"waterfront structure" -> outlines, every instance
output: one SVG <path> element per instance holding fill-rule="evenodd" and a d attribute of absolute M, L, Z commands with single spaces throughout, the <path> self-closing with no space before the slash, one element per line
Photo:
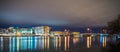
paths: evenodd
<path fill-rule="evenodd" d="M 72 32 L 73 35 L 79 35 L 81 33 L 79 32 Z"/>
<path fill-rule="evenodd" d="M 53 31 L 52 30 L 51 35 L 63 35 L 65 33 L 62 31 Z"/>
<path fill-rule="evenodd" d="M 20 32 L 16 31 L 15 35 L 16 33 L 16 36 L 20 36 L 21 35 Z"/>
<path fill-rule="evenodd" d="M 72 32 L 71 34 L 75 37 L 80 37 L 80 32 Z"/>
<path fill-rule="evenodd" d="M 7 29 L 9 33 L 13 33 L 14 27 L 10 27 Z"/>
<path fill-rule="evenodd" d="M 2 28 L 0 28 L 0 34 L 2 34 Z"/>
<path fill-rule="evenodd" d="M 64 35 L 70 35 L 70 32 L 69 34 L 70 30 L 65 29 L 64 31 Z"/>
<path fill-rule="evenodd" d="M 2 29 L 2 33 L 4 34 L 8 34 L 8 32 L 9 34 L 8 29 Z"/>
<path fill-rule="evenodd" d="M 13 29 L 15 28 L 12 27 L 10 27 L 5 29 L 1 28 L 0 29 L 0 34 L 12 34 L 13 33 Z"/>
<path fill-rule="evenodd" d="M 21 34 L 32 34 L 33 33 L 33 29 L 31 28 L 18 28 L 13 30 L 15 34 L 16 33 L 19 32 Z"/>
<path fill-rule="evenodd" d="M 51 27 L 47 26 L 42 26 L 38 27 L 33 27 L 33 28 L 35 35 L 50 35 L 50 33 Z"/>

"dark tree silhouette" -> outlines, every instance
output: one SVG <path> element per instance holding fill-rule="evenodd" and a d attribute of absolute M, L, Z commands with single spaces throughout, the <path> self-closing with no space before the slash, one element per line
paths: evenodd
<path fill-rule="evenodd" d="M 108 23 L 108 27 L 107 27 L 109 31 L 110 34 L 120 34 L 120 16 L 119 14 L 118 18 L 115 19 L 109 22 Z M 116 42 L 110 42 L 106 45 L 109 47 L 106 48 L 102 48 L 102 52 L 120 52 L 120 38 L 116 38 Z"/>
<path fill-rule="evenodd" d="M 110 22 L 108 22 L 108 27 L 110 35 L 111 34 L 120 34 L 120 15 L 118 15 L 118 18 L 113 20 Z"/>

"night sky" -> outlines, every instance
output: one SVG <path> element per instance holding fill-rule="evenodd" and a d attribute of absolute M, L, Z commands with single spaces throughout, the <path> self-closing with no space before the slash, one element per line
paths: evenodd
<path fill-rule="evenodd" d="M 42 25 L 59 26 L 76 27 L 87 27 L 91 26 L 95 27 L 102 26 L 106 26 L 108 22 L 114 19 L 118 16 L 119 13 L 120 15 L 120 0 L 2 0 L 4 1 L 0 1 L 0 24 L 5 24 L 9 25 L 7 24 L 18 25 L 26 25 L 24 24 L 33 25 Z"/>

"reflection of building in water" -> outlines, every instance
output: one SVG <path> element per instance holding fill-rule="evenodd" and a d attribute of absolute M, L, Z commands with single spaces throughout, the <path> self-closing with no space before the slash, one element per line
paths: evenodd
<path fill-rule="evenodd" d="M 111 40 L 114 42 L 116 41 L 117 37 L 118 36 L 113 36 Z"/>
<path fill-rule="evenodd" d="M 19 49 L 23 50 L 27 50 L 28 48 L 28 41 L 31 41 L 29 40 L 28 39 L 28 37 L 21 37 L 21 41 L 20 44 L 21 48 Z M 31 42 L 29 43 L 33 44 Z M 30 46 L 31 48 L 31 45 Z"/>
<path fill-rule="evenodd" d="M 17 42 L 16 45 L 17 43 L 16 47 L 17 45 L 17 50 L 21 49 L 20 48 L 20 42 L 19 37 L 16 37 Z"/>
<path fill-rule="evenodd" d="M 36 43 L 38 49 L 42 49 L 42 36 L 39 36 L 36 38 L 40 40 L 36 40 L 37 42 L 36 41 L 37 45 Z"/>
<path fill-rule="evenodd" d="M 49 42 L 50 40 L 48 39 L 50 38 L 45 36 L 42 40 L 42 49 L 49 49 Z"/>
<path fill-rule="evenodd" d="M 61 48 L 61 37 L 54 37 L 54 48 L 59 49 Z"/>
<path fill-rule="evenodd" d="M 92 41 L 91 40 L 92 38 L 91 37 L 87 37 L 87 48 L 90 48 L 91 46 Z"/>
<path fill-rule="evenodd" d="M 100 36 L 100 44 L 104 47 L 106 47 L 106 36 Z"/>
<path fill-rule="evenodd" d="M 10 52 L 19 52 L 21 50 L 30 50 L 43 49 L 44 50 L 45 49 L 49 49 L 49 37 L 45 38 L 40 37 L 42 38 L 36 37 L 9 37 L 9 41 L 6 42 L 9 42 L 9 47 L 8 47 Z M 3 47 L 3 42 L 1 42 L 2 39 L 0 38 L 0 49 L 4 48 Z M 4 52 L 2 51 L 0 51 L 0 52 Z M 38 39 L 39 39 L 39 40 L 38 41 Z M 5 45 L 4 44 L 4 46 L 5 46 Z"/>
<path fill-rule="evenodd" d="M 58 46 L 58 37 L 55 37 L 55 41 L 54 42 L 57 50 Z"/>
<path fill-rule="evenodd" d="M 70 40 L 69 39 L 70 37 L 68 35 L 66 38 L 65 36 L 64 42 L 65 40 L 64 47 L 65 51 L 69 48 L 70 44 L 69 46 Z"/>
<path fill-rule="evenodd" d="M 10 52 L 18 52 L 20 50 L 28 50 L 26 49 L 34 50 L 36 47 L 36 42 L 34 38 L 35 37 L 11 37 L 10 40 L 11 38 L 10 42 L 9 46 L 10 44 L 10 46 L 9 50 L 10 48 Z"/>
<path fill-rule="evenodd" d="M 59 37 L 59 48 L 61 48 L 61 37 Z"/>
<path fill-rule="evenodd" d="M 37 47 L 37 38 L 35 37 L 28 37 L 24 38 L 24 36 L 21 41 L 22 45 L 21 43 L 22 49 L 26 49 L 24 50 L 28 49 L 35 50 Z M 22 43 L 26 42 L 26 44 L 25 45 Z"/>
<path fill-rule="evenodd" d="M 0 37 L 0 52 L 3 52 L 3 37 Z"/>
<path fill-rule="evenodd" d="M 3 52 L 9 52 L 9 38 L 7 37 L 3 37 Z"/>
<path fill-rule="evenodd" d="M 43 26 L 39 27 L 35 27 L 33 28 L 35 32 L 36 35 L 49 35 L 50 33 L 50 31 L 51 27 L 47 26 Z"/>
<path fill-rule="evenodd" d="M 62 47 L 62 43 L 61 40 L 62 42 L 62 37 L 54 37 L 54 48 L 59 49 L 59 50 L 63 48 L 60 47 Z M 64 50 L 65 50 L 69 49 L 70 43 L 70 38 L 71 37 L 68 36 L 64 37 L 64 44 L 63 42 Z"/>
<path fill-rule="evenodd" d="M 75 44 L 79 42 L 79 38 L 73 38 L 73 43 Z"/>
<path fill-rule="evenodd" d="M 103 40 L 103 47 L 107 46 L 106 45 L 106 37 L 104 37 Z"/>
<path fill-rule="evenodd" d="M 20 37 L 10 37 L 10 45 L 9 43 L 10 48 L 9 46 L 10 52 L 18 52 L 19 51 L 21 46 L 20 45 Z"/>
<path fill-rule="evenodd" d="M 15 44 L 15 39 L 14 39 L 10 37 L 10 44 L 9 49 L 10 47 L 10 52 L 15 52 L 15 46 L 14 48 Z"/>

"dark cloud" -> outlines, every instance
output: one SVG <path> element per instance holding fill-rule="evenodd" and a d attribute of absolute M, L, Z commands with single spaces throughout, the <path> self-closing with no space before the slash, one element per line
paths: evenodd
<path fill-rule="evenodd" d="M 102 26 L 106 25 L 107 22 L 113 19 L 119 14 L 120 14 L 120 0 L 14 0 L 16 1 L 10 0 L 12 1 L 2 1 L 2 4 L 0 6 L 1 9 L 0 10 L 1 11 L 0 14 L 2 17 L 0 19 L 2 19 L 2 23 L 11 24 L 38 24 L 55 25 L 63 25 L 63 26 L 65 25 L 77 27 L 86 26 Z"/>

